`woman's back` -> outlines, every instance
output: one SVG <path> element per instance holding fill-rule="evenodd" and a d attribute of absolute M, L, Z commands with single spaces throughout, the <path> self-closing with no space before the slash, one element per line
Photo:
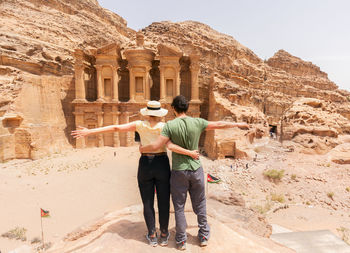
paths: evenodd
<path fill-rule="evenodd" d="M 135 122 L 136 124 L 136 131 L 139 133 L 141 141 L 141 145 L 147 145 L 152 143 L 156 141 L 160 134 L 165 124 L 166 123 L 161 122 L 157 122 L 157 123 L 151 125 L 149 121 L 142 121 L 140 120 Z M 151 153 L 155 153 L 166 152 L 166 148 L 164 145 L 163 147 Z"/>

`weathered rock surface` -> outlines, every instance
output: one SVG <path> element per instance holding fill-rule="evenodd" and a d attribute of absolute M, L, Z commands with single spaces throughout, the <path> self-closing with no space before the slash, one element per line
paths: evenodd
<path fill-rule="evenodd" d="M 284 108 L 299 96 L 312 97 L 322 97 L 326 100 L 330 100 L 336 102 L 346 102 L 349 94 L 345 95 L 342 91 L 337 90 L 337 86 L 327 78 L 327 74 L 319 70 L 317 66 L 293 56 L 282 50 L 278 52 L 268 61 L 264 62 L 259 58 L 250 50 L 242 45 L 230 36 L 218 32 L 203 24 L 192 21 L 176 23 L 167 22 L 154 23 L 144 29 L 145 38 L 153 42 L 160 41 L 175 45 L 188 54 L 195 52 L 201 54 L 200 63 L 201 67 L 200 80 L 202 91 L 202 96 L 205 100 L 204 107 L 208 106 L 210 78 L 213 73 L 217 73 L 222 76 L 228 79 L 228 82 L 236 83 L 240 89 L 241 93 L 241 101 L 236 102 L 253 104 L 263 111 L 265 114 L 273 116 L 280 116 Z M 279 104 L 274 104 L 275 97 L 279 98 L 283 96 L 283 103 Z M 252 91 L 256 95 L 258 100 L 248 100 L 251 96 Z M 207 115 L 208 111 L 204 109 L 202 115 Z"/>
<path fill-rule="evenodd" d="M 243 130 L 237 128 L 233 129 L 225 129 L 213 131 L 207 131 L 204 146 L 208 156 L 212 159 L 221 159 L 226 157 L 243 158 L 249 158 L 253 156 L 252 148 L 252 144 L 255 138 L 260 138 L 268 134 L 268 126 L 267 117 L 257 108 L 249 104 L 250 99 L 248 94 L 242 94 L 238 84 L 213 76 L 210 90 L 209 101 L 209 115 L 208 119 L 212 121 L 217 121 L 223 119 L 238 122 L 246 122 L 251 125 L 249 131 Z"/>
<path fill-rule="evenodd" d="M 0 27 L 0 120 L 0 161 L 16 158 L 37 158 L 67 148 L 70 140 L 70 131 L 75 128 L 71 102 L 74 98 L 73 53 L 75 48 L 80 48 L 101 46 L 111 41 L 124 42 L 135 32 L 126 27 L 126 21 L 119 16 L 99 6 L 96 0 L 76 1 L 55 0 L 49 1 L 27 0 L 13 1 L 0 1 L 0 23 L 5 24 Z M 19 120 L 14 119 L 13 113 Z"/>
<path fill-rule="evenodd" d="M 60 243 L 55 245 L 48 252 L 54 253 L 57 252 L 61 253 L 66 252 L 124 252 L 176 252 L 179 251 L 175 248 L 173 214 L 170 219 L 171 235 L 168 247 L 158 247 L 154 248 L 147 245 L 144 235 L 146 233 L 146 229 L 141 212 L 141 206 L 134 206 L 134 207 L 108 214 L 106 216 L 92 224 L 84 227 L 68 235 L 65 240 Z M 212 252 L 240 252 L 244 253 L 255 252 L 274 252 L 285 253 L 293 251 L 277 244 L 270 240 L 265 238 L 259 237 L 241 229 L 237 233 L 236 229 L 230 226 L 230 221 L 219 221 L 215 218 L 209 217 L 209 222 L 212 230 L 216 232 L 212 234 L 209 243 L 205 250 Z M 187 252 L 197 252 L 201 249 L 198 244 L 196 218 L 192 211 L 186 214 L 188 225 L 188 230 Z M 228 243 L 221 243 L 224 241 Z"/>
<path fill-rule="evenodd" d="M 211 195 L 207 201 L 208 205 L 208 212 L 210 216 L 221 222 L 225 223 L 229 226 L 234 230 L 239 229 L 248 233 L 246 234 L 252 234 L 267 238 L 271 236 L 272 229 L 271 225 L 266 221 L 265 217 L 251 209 L 245 207 L 240 205 L 245 201 L 237 194 L 232 195 L 232 193 L 229 193 L 230 197 L 227 198 L 221 191 Z"/>
<path fill-rule="evenodd" d="M 265 63 L 250 50 L 242 45 L 230 36 L 219 33 L 207 26 L 193 21 L 188 21 L 179 23 L 164 22 L 160 23 L 154 23 L 144 29 L 145 36 L 153 42 L 160 41 L 178 46 L 186 53 L 190 55 L 194 52 L 200 54 L 200 91 L 203 102 L 200 116 L 214 120 L 223 119 L 219 116 L 230 117 L 235 120 L 246 120 L 252 117 L 253 128 L 258 129 L 261 134 L 267 134 L 268 124 L 278 128 L 277 135 L 280 131 L 281 118 L 285 112 L 298 97 L 315 98 L 330 102 L 334 108 L 333 112 L 337 112 L 348 119 L 350 110 L 349 104 L 350 96 L 349 92 L 337 89 L 336 85 L 328 79 L 327 74 L 321 71 L 317 66 L 293 56 L 283 50 L 279 51 Z M 238 137 L 233 137 L 227 142 L 227 136 L 212 132 L 206 142 L 206 152 L 213 158 L 221 158 L 226 156 L 243 157 L 250 156 L 245 152 L 234 152 L 234 140 L 242 139 L 242 135 Z M 320 127 L 314 134 L 328 134 L 326 129 Z M 221 149 L 217 142 L 222 142 L 224 146 L 230 146 L 230 151 L 225 148 Z M 245 116 L 240 118 L 236 115 L 242 115 L 242 106 L 244 106 Z M 263 116 L 258 115 L 257 111 L 261 112 Z M 259 126 L 255 125 L 258 118 Z"/>
<path fill-rule="evenodd" d="M 345 143 L 337 146 L 328 153 L 329 157 L 330 157 L 331 161 L 340 164 L 350 164 L 350 151 L 349 153 L 350 147 L 350 143 Z"/>
<path fill-rule="evenodd" d="M 102 46 L 115 43 L 122 47 L 133 45 L 136 32 L 128 28 L 125 20 L 116 14 L 101 8 L 95 0 L 83 1 L 52 0 L 48 1 L 30 0 L 9 1 L 0 1 L 0 22 L 4 25 L 0 27 L 0 116 L 2 120 L 0 127 L 0 161 L 15 158 L 35 158 L 62 149 L 72 143 L 69 133 L 75 126 L 71 103 L 74 98 L 73 53 L 75 48 L 93 51 Z M 333 108 L 330 112 L 339 114 L 350 120 L 350 92 L 341 90 L 316 66 L 281 50 L 265 62 L 230 36 L 218 32 L 203 24 L 194 21 L 176 22 L 156 22 L 141 30 L 145 36 L 145 44 L 156 52 L 158 43 L 179 49 L 188 57 L 194 54 L 199 55 L 200 72 L 199 76 L 201 108 L 201 117 L 215 119 L 210 114 L 210 108 L 231 120 L 248 120 L 252 127 L 251 131 L 238 133 L 228 141 L 225 134 L 214 133 L 212 146 L 208 147 L 207 153 L 218 153 L 210 157 L 223 157 L 228 156 L 249 157 L 249 142 L 268 133 L 268 125 L 276 127 L 279 136 L 281 123 L 281 118 L 294 101 L 302 97 L 319 99 L 323 103 L 327 102 Z M 329 129 L 320 122 L 313 122 L 312 126 L 302 131 L 313 136 L 336 138 L 338 129 Z M 236 146 L 247 146 L 240 151 L 228 150 L 228 147 L 239 139 L 242 143 Z M 32 105 L 29 105 L 29 96 L 40 99 Z M 7 118 L 8 113 L 17 115 L 18 120 Z M 217 78 L 211 89 L 212 76 Z M 288 132 L 296 133 L 298 128 Z M 214 102 L 210 105 L 210 96 Z M 241 137 L 244 133 L 247 138 Z M 12 127 L 7 123 L 11 121 Z"/>
<path fill-rule="evenodd" d="M 337 145 L 342 142 L 342 139 L 337 140 L 339 135 L 346 135 L 350 133 L 350 121 L 346 118 L 337 112 L 336 104 L 317 99 L 304 98 L 296 101 L 291 106 L 286 112 L 283 118 L 282 127 L 282 138 L 285 140 L 292 140 L 296 143 L 301 145 L 304 152 L 311 153 L 315 152 L 319 154 L 323 154 L 326 153 Z"/>

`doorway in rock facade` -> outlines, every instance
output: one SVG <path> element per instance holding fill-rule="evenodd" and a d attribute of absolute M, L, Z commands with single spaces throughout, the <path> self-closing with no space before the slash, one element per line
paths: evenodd
<path fill-rule="evenodd" d="M 118 85 L 118 89 L 119 101 L 122 102 L 128 102 L 130 98 L 129 88 L 130 90 L 129 81 L 129 71 L 126 67 L 127 63 L 123 62 L 119 65 L 121 66 L 119 70 L 118 69 L 118 74 L 120 78 Z"/>
<path fill-rule="evenodd" d="M 152 80 L 151 87 L 151 97 L 150 95 L 151 100 L 155 100 L 159 101 L 160 97 L 160 72 L 158 67 L 159 65 L 159 61 L 154 61 L 152 65 L 152 69 L 150 71 L 150 75 Z"/>

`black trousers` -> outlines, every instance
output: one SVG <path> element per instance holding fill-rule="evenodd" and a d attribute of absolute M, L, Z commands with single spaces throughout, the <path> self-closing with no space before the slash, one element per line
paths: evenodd
<path fill-rule="evenodd" d="M 156 192 L 158 202 L 158 206 L 160 230 L 164 234 L 168 232 L 169 217 L 170 199 L 170 169 L 169 160 L 167 155 L 163 155 L 159 156 L 141 156 L 140 161 L 139 159 L 138 175 L 137 174 L 139 188 L 143 204 L 144 210 L 144 216 L 145 220 L 148 230 L 149 235 L 152 235 L 156 230 L 155 225 L 154 197 Z"/>

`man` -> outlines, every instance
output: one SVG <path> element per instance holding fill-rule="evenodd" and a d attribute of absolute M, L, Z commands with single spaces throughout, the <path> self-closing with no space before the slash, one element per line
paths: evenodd
<path fill-rule="evenodd" d="M 210 230 L 207 222 L 206 209 L 205 185 L 203 169 L 199 160 L 194 159 L 189 156 L 179 154 L 172 152 L 172 169 L 170 182 L 171 188 L 172 199 L 175 211 L 176 231 L 175 239 L 178 249 L 185 250 L 187 237 L 186 232 L 187 225 L 184 210 L 188 190 L 191 199 L 193 210 L 197 216 L 199 230 L 198 234 L 199 242 L 201 247 L 206 246 L 210 235 Z M 176 117 L 174 120 L 167 122 L 158 138 L 154 143 L 140 147 L 140 152 L 150 152 L 157 149 L 167 143 L 170 139 L 172 143 L 168 144 L 168 149 L 173 150 L 172 144 L 176 144 L 188 150 L 197 150 L 200 136 L 204 130 L 209 130 L 238 127 L 244 129 L 248 128 L 247 123 L 237 123 L 222 121 L 210 122 L 201 118 L 193 118 L 186 115 L 189 105 L 185 97 L 181 96 L 176 96 L 171 105 L 174 111 Z"/>

